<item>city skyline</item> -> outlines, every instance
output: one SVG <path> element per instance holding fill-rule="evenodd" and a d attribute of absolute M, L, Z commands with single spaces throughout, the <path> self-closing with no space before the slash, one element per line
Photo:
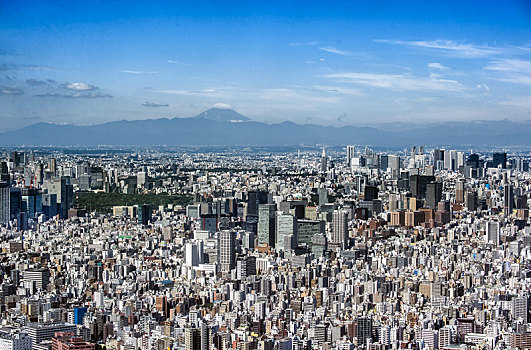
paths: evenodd
<path fill-rule="evenodd" d="M 233 108 L 253 120 L 269 123 L 288 121 L 332 126 L 475 120 L 499 120 L 528 121 L 531 98 L 526 92 L 531 84 L 530 7 L 522 1 L 424 4 L 418 1 L 405 4 L 386 2 L 375 5 L 309 2 L 274 3 L 236 2 L 226 6 L 205 1 L 195 5 L 166 2 L 151 5 L 123 2 L 79 4 L 29 1 L 23 4 L 3 2 L 0 7 L 0 115 L 4 130 L 15 129 L 39 122 L 63 124 L 89 125 L 118 120 L 189 117 L 212 107 Z"/>

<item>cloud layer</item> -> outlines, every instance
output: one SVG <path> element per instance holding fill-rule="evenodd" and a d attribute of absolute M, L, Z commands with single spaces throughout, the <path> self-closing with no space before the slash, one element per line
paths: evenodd
<path fill-rule="evenodd" d="M 169 107 L 169 104 L 151 103 L 153 102 L 144 101 L 141 105 L 145 107 L 159 108 L 160 107 Z"/>

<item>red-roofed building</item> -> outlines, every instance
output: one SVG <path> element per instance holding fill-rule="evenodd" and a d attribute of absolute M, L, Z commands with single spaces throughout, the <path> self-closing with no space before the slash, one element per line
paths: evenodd
<path fill-rule="evenodd" d="M 75 336 L 73 332 L 56 332 L 52 340 L 52 350 L 95 350 L 95 344 L 90 343 L 86 342 L 80 337 Z"/>

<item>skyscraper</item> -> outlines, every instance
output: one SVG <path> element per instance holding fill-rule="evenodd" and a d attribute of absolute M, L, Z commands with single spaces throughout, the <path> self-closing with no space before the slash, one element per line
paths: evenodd
<path fill-rule="evenodd" d="M 356 329 L 358 344 L 364 347 L 365 347 L 367 340 L 372 338 L 372 319 L 368 318 L 358 318 L 356 322 L 357 326 L 357 329 Z"/>
<path fill-rule="evenodd" d="M 50 158 L 49 161 L 48 168 L 49 170 L 52 174 L 52 176 L 55 176 L 57 172 L 56 163 L 56 159 L 54 158 Z"/>
<path fill-rule="evenodd" d="M 69 183 L 69 179 L 63 177 L 59 179 L 54 179 L 47 182 L 46 186 L 49 194 L 56 194 L 57 198 L 58 212 L 61 218 L 66 218 L 68 211 L 72 205 L 73 199 L 73 186 Z"/>
<path fill-rule="evenodd" d="M 496 246 L 500 244 L 500 223 L 497 221 L 489 221 L 491 222 L 487 222 L 486 232 L 486 236 L 487 242 L 489 242 L 495 244 Z"/>
<path fill-rule="evenodd" d="M 389 159 L 388 155 L 380 155 L 379 158 L 379 169 L 383 171 L 385 171 L 388 169 L 389 165 Z"/>
<path fill-rule="evenodd" d="M 500 164 L 502 168 L 502 169 L 506 169 L 507 158 L 507 154 L 505 153 L 493 153 L 493 160 L 492 164 L 494 168 L 497 168 Z"/>
<path fill-rule="evenodd" d="M 147 204 L 143 204 L 138 206 L 138 223 L 144 225 L 149 225 L 147 224 L 151 221 L 152 215 L 152 211 L 150 205 Z"/>
<path fill-rule="evenodd" d="M 525 296 L 519 296 L 512 299 L 511 304 L 511 310 L 512 316 L 514 320 L 522 319 L 524 324 L 528 324 L 528 298 Z"/>
<path fill-rule="evenodd" d="M 431 209 L 437 209 L 437 206 L 442 197 L 442 183 L 438 182 L 429 182 L 426 186 L 426 207 L 430 208 Z"/>
<path fill-rule="evenodd" d="M 24 271 L 24 281 L 27 282 L 34 282 L 37 288 L 45 290 L 47 286 L 49 283 L 50 276 L 50 272 L 51 271 L 46 268 L 32 268 L 34 269 L 29 269 Z"/>
<path fill-rule="evenodd" d="M 225 230 L 220 232 L 219 242 L 220 240 L 219 249 L 219 253 L 221 269 L 224 272 L 228 272 L 232 270 L 235 266 L 235 251 L 236 247 L 235 242 L 235 233 L 229 230 Z"/>
<path fill-rule="evenodd" d="M 410 189 L 411 194 L 418 199 L 424 198 L 426 197 L 427 185 L 430 182 L 434 182 L 436 177 L 432 176 L 422 175 L 412 175 L 411 174 L 409 183 Z"/>
<path fill-rule="evenodd" d="M 285 236 L 292 235 L 296 243 L 297 239 L 296 240 L 297 233 L 297 220 L 294 216 L 290 214 L 286 214 L 279 212 L 276 217 L 276 241 L 275 248 L 278 250 L 286 250 L 285 243 Z"/>
<path fill-rule="evenodd" d="M 0 224 L 6 224 L 10 219 L 10 189 L 7 183 L 0 182 Z"/>
<path fill-rule="evenodd" d="M 186 327 L 184 336 L 185 340 L 185 350 L 201 350 L 201 333 L 199 329 L 197 328 L 187 328 Z"/>
<path fill-rule="evenodd" d="M 451 171 L 455 171 L 457 168 L 457 152 L 454 150 L 446 150 L 444 153 L 444 169 Z"/>
<path fill-rule="evenodd" d="M 455 186 L 456 196 L 456 203 L 464 203 L 465 197 L 465 186 L 464 188 L 465 182 L 461 180 L 456 182 L 456 188 Z"/>
<path fill-rule="evenodd" d="M 396 171 L 400 170 L 401 167 L 400 162 L 400 156 L 394 155 L 389 155 L 388 158 L 389 167 L 391 170 L 392 171 Z"/>
<path fill-rule="evenodd" d="M 203 321 L 200 326 L 201 346 L 201 350 L 208 350 L 210 349 L 211 339 L 212 333 L 211 335 L 211 330 Z"/>
<path fill-rule="evenodd" d="M 379 193 L 378 187 L 374 186 L 365 186 L 364 191 L 364 200 L 367 201 L 371 201 L 377 199 L 378 199 L 378 191 Z"/>
<path fill-rule="evenodd" d="M 328 193 L 326 188 L 319 188 L 318 191 L 318 201 L 319 206 L 322 206 L 328 203 Z"/>
<path fill-rule="evenodd" d="M 355 147 L 351 145 L 348 145 L 346 151 L 347 154 L 345 155 L 347 156 L 346 161 L 348 167 L 350 167 L 351 166 L 352 158 L 354 158 Z"/>
<path fill-rule="evenodd" d="M 0 162 L 0 182 L 4 182 L 8 184 L 9 184 L 10 180 L 10 176 L 7 164 L 6 162 Z"/>
<path fill-rule="evenodd" d="M 325 173 L 328 169 L 327 158 L 325 148 L 323 145 L 321 160 L 321 169 L 320 169 L 322 173 Z"/>
<path fill-rule="evenodd" d="M 267 244 L 272 247 L 276 246 L 275 245 L 275 240 L 276 222 L 275 218 L 276 204 L 260 204 L 258 210 L 258 244 Z"/>
<path fill-rule="evenodd" d="M 35 218 L 39 214 L 43 213 L 42 202 L 42 195 L 38 189 L 32 188 L 23 188 L 22 191 L 22 197 L 23 211 L 27 213 L 29 218 Z"/>
<path fill-rule="evenodd" d="M 264 204 L 271 203 L 270 198 L 270 194 L 266 191 L 258 191 L 254 190 L 252 191 L 248 191 L 247 196 L 247 205 L 248 203 L 247 212 L 247 216 L 254 216 L 254 217 L 258 216 L 258 208 L 260 204 Z"/>
<path fill-rule="evenodd" d="M 508 182 L 504 184 L 504 215 L 507 216 L 511 215 L 513 211 L 514 207 L 514 194 L 513 187 L 511 183 Z"/>
<path fill-rule="evenodd" d="M 338 246 L 342 249 L 345 249 L 348 245 L 348 212 L 340 210 L 335 210 L 332 215 L 332 232 L 331 237 L 330 244 Z"/>

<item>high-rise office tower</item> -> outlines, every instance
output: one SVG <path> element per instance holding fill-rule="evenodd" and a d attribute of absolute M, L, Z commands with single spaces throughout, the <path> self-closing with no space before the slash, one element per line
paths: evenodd
<path fill-rule="evenodd" d="M 312 239 L 314 235 L 326 232 L 325 231 L 325 222 L 317 220 L 310 220 L 298 219 L 297 222 L 297 239 L 299 244 L 304 244 L 308 247 L 312 247 Z"/>
<path fill-rule="evenodd" d="M 401 167 L 400 162 L 400 156 L 393 155 L 389 155 L 388 157 L 389 167 L 391 170 L 392 171 L 399 171 Z"/>
<path fill-rule="evenodd" d="M 461 180 L 456 182 L 456 188 L 455 186 L 456 196 L 456 203 L 464 203 L 465 197 L 465 182 Z"/>
<path fill-rule="evenodd" d="M 46 186 L 49 194 L 56 194 L 57 198 L 58 212 L 61 218 L 66 218 L 73 201 L 73 186 L 69 183 L 69 179 L 65 178 L 61 178 L 59 179 L 53 179 L 47 182 Z"/>
<path fill-rule="evenodd" d="M 328 193 L 326 188 L 318 188 L 318 201 L 319 206 L 322 206 L 328 203 Z"/>
<path fill-rule="evenodd" d="M 189 242 L 185 244 L 185 264 L 189 266 L 198 266 L 203 263 L 203 252 L 204 250 L 203 245 L 203 241 L 198 241 L 196 242 Z"/>
<path fill-rule="evenodd" d="M 10 188 L 7 183 L 1 182 L 0 183 L 0 224 L 5 224 L 9 222 L 10 218 Z"/>
<path fill-rule="evenodd" d="M 267 244 L 272 247 L 274 247 L 276 242 L 275 235 L 276 228 L 275 226 L 276 222 L 275 218 L 276 206 L 275 204 L 260 204 L 258 210 L 258 244 Z"/>
<path fill-rule="evenodd" d="M 438 182 L 431 182 L 426 185 L 426 207 L 430 208 L 431 209 L 437 209 L 437 206 L 439 202 L 442 198 L 442 183 Z"/>
<path fill-rule="evenodd" d="M 507 157 L 507 153 L 493 153 L 493 160 L 492 164 L 494 168 L 496 168 L 501 165 L 502 169 L 506 169 Z"/>
<path fill-rule="evenodd" d="M 36 164 L 35 165 L 35 173 L 36 183 L 41 184 L 43 183 L 44 175 L 44 168 L 42 163 L 38 163 Z"/>
<path fill-rule="evenodd" d="M 22 189 L 17 187 L 11 187 L 10 190 L 10 218 L 14 218 L 16 217 L 21 213 L 22 209 Z"/>
<path fill-rule="evenodd" d="M 224 272 L 228 272 L 232 270 L 235 266 L 235 251 L 236 247 L 235 240 L 235 233 L 229 230 L 225 230 L 220 232 L 219 241 L 219 253 L 221 269 Z"/>
<path fill-rule="evenodd" d="M 453 171 L 457 170 L 457 152 L 454 150 L 446 150 L 444 154 L 444 169 L 446 170 Z"/>
<path fill-rule="evenodd" d="M 445 326 L 439 330 L 439 348 L 441 348 L 450 345 L 452 342 L 452 328 L 449 326 Z"/>
<path fill-rule="evenodd" d="M 138 223 L 144 225 L 149 225 L 147 224 L 151 221 L 152 215 L 152 211 L 150 205 L 147 204 L 143 204 L 138 206 Z"/>
<path fill-rule="evenodd" d="M 347 156 L 346 162 L 348 167 L 352 166 L 351 165 L 352 159 L 353 157 L 354 159 L 355 147 L 351 145 L 348 145 L 346 150 L 347 152 L 346 156 Z"/>
<path fill-rule="evenodd" d="M 247 216 L 254 216 L 254 217 L 258 216 L 258 208 L 260 204 L 264 204 L 271 203 L 270 198 L 270 194 L 266 191 L 251 190 L 253 191 L 248 191 L 247 196 Z"/>
<path fill-rule="evenodd" d="M 22 210 L 28 214 L 28 218 L 36 218 L 39 214 L 43 213 L 42 200 L 42 195 L 38 189 L 34 188 L 23 188 L 22 191 L 22 203 L 23 207 Z"/>
<path fill-rule="evenodd" d="M 15 168 L 20 166 L 21 162 L 21 156 L 17 151 L 13 151 L 11 157 L 12 163 Z"/>
<path fill-rule="evenodd" d="M 505 184 L 504 185 L 504 215 L 507 216 L 512 214 L 514 207 L 514 193 L 513 186 L 511 183 L 507 183 Z"/>
<path fill-rule="evenodd" d="M 458 170 L 465 165 L 465 156 L 463 152 L 457 152 L 456 159 L 456 170 Z"/>
<path fill-rule="evenodd" d="M 25 271 L 24 272 L 24 281 L 27 282 L 34 282 L 37 288 L 44 290 L 45 290 L 47 286 L 49 283 L 50 276 L 50 272 L 51 271 L 46 268 L 36 268 L 32 269 L 29 269 Z"/>
<path fill-rule="evenodd" d="M 422 175 L 411 175 L 410 178 L 409 185 L 411 194 L 418 199 L 424 198 L 426 197 L 427 185 L 430 182 L 434 182 L 436 177 L 432 176 Z"/>
<path fill-rule="evenodd" d="M 201 333 L 200 329 L 196 328 L 187 328 L 186 327 L 184 336 L 185 340 L 185 350 L 202 350 L 201 347 Z"/>
<path fill-rule="evenodd" d="M 203 322 L 199 327 L 200 331 L 201 341 L 201 350 L 209 350 L 212 342 L 211 340 L 212 334 L 211 330 L 207 325 L 207 324 Z"/>
<path fill-rule="evenodd" d="M 330 243 L 332 245 L 337 245 L 341 247 L 341 249 L 345 249 L 348 245 L 348 237 L 349 239 L 348 230 L 348 212 L 341 210 L 335 210 L 332 215 L 332 231 Z"/>
<path fill-rule="evenodd" d="M 10 183 L 10 176 L 8 166 L 6 162 L 0 162 L 0 182 L 4 182 L 8 184 Z"/>
<path fill-rule="evenodd" d="M 500 223 L 497 221 L 488 221 L 486 227 L 486 238 L 487 242 L 494 243 L 497 247 L 500 243 Z"/>
<path fill-rule="evenodd" d="M 378 191 L 379 193 L 378 187 L 374 186 L 365 186 L 364 191 L 364 200 L 366 201 L 370 201 L 378 199 Z"/>
<path fill-rule="evenodd" d="M 371 339 L 372 338 L 372 334 L 373 328 L 372 319 L 368 318 L 358 318 L 356 321 L 356 329 L 358 344 L 364 347 L 366 346 L 367 340 Z"/>
<path fill-rule="evenodd" d="M 522 319 L 524 325 L 528 323 L 528 298 L 525 296 L 519 296 L 512 299 L 511 304 L 511 310 L 512 316 L 514 320 Z"/>
<path fill-rule="evenodd" d="M 465 203 L 468 211 L 476 211 L 478 203 L 478 199 L 477 192 L 473 191 L 471 191 L 466 193 L 466 201 Z"/>
<path fill-rule="evenodd" d="M 320 169 L 323 173 L 327 171 L 328 169 L 327 158 L 326 153 L 324 145 L 323 147 L 321 159 L 321 169 Z"/>
<path fill-rule="evenodd" d="M 275 248 L 278 250 L 286 250 L 285 243 L 285 237 L 291 235 L 293 240 L 296 242 L 297 230 L 297 219 L 292 215 L 279 212 L 276 217 L 276 239 Z"/>
<path fill-rule="evenodd" d="M 469 155 L 467 161 L 466 160 L 466 165 L 471 167 L 471 168 L 475 169 L 479 168 L 480 159 L 479 161 L 479 155 L 473 153 Z"/>
<path fill-rule="evenodd" d="M 169 316 L 169 308 L 168 301 L 166 296 L 157 296 L 155 300 L 156 308 L 164 317 L 164 319 L 168 318 Z"/>
<path fill-rule="evenodd" d="M 443 159 L 443 154 L 440 149 L 436 148 L 433 151 L 433 159 L 434 165 L 436 165 L 438 161 L 444 160 Z"/>
<path fill-rule="evenodd" d="M 388 155 L 379 155 L 379 168 L 380 170 L 385 171 L 388 169 L 389 165 L 389 159 Z"/>
<path fill-rule="evenodd" d="M 56 159 L 52 157 L 52 158 L 49 159 L 48 169 L 52 174 L 52 176 L 56 176 L 57 172 Z"/>

